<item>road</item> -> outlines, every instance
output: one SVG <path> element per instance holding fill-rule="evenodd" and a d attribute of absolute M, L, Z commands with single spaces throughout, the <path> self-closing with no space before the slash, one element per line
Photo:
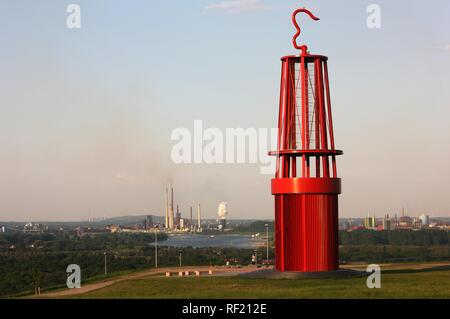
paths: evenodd
<path fill-rule="evenodd" d="M 187 271 L 194 272 L 192 271 L 208 272 L 211 268 L 213 272 L 212 276 L 228 276 L 248 272 L 255 271 L 256 267 L 236 268 L 217 267 L 203 266 L 188 266 L 184 267 L 172 267 L 153 269 L 120 276 L 103 281 L 85 284 L 80 288 L 59 290 L 42 294 L 37 298 L 57 298 L 73 296 L 89 292 L 106 287 L 119 282 L 149 276 L 165 276 L 165 272 L 177 273 L 180 271 Z M 32 295 L 24 298 L 36 298 L 36 296 Z M 202 276 L 205 276 L 203 273 Z M 212 275 L 205 275 L 210 276 Z"/>

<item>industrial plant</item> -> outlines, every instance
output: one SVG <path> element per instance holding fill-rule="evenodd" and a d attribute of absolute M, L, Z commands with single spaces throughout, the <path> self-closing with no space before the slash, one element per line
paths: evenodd
<path fill-rule="evenodd" d="M 202 218 L 201 204 L 197 204 L 196 211 L 196 217 L 194 217 L 194 207 L 190 205 L 189 212 L 189 218 L 183 216 L 179 204 L 174 205 L 174 188 L 170 186 L 170 192 L 168 187 L 166 187 L 165 195 L 165 214 L 164 223 L 161 228 L 165 231 L 171 233 L 202 233 L 204 229 Z M 222 201 L 219 205 L 217 215 L 217 224 L 214 229 L 225 231 L 227 228 L 227 203 Z M 208 224 L 208 229 L 210 225 Z"/>

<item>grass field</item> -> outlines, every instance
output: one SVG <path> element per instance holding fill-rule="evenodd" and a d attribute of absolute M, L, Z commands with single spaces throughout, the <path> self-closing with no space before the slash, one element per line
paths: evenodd
<path fill-rule="evenodd" d="M 211 298 L 389 298 L 450 298 L 450 270 L 431 269 L 426 270 L 395 270 L 383 272 L 381 277 L 382 285 L 381 289 L 370 289 L 366 287 L 366 277 L 329 279 L 255 279 L 236 277 L 200 277 L 180 278 L 174 277 L 168 278 L 151 276 L 123 281 L 109 286 L 80 295 L 75 296 L 75 298 Z"/>

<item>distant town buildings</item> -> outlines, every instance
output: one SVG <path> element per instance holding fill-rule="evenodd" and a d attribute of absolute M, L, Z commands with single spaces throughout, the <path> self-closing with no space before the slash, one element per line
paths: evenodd
<path fill-rule="evenodd" d="M 392 224 L 392 222 L 389 216 L 389 214 L 386 214 L 384 218 L 383 219 L 382 229 L 385 230 L 391 230 L 393 229 Z"/>
<path fill-rule="evenodd" d="M 413 220 L 410 216 L 406 216 L 402 215 L 399 220 L 399 222 L 397 226 L 397 228 L 402 229 L 411 229 L 413 225 Z"/>
<path fill-rule="evenodd" d="M 111 224 L 107 224 L 103 219 L 88 223 L 84 220 L 77 225 L 71 226 L 66 226 L 68 224 L 52 225 L 50 231 L 48 225 L 36 222 L 20 223 L 6 223 L 0 224 L 0 233 L 22 232 L 32 234 L 40 234 L 48 232 L 69 232 L 80 237 L 90 235 L 125 232 L 130 233 L 151 233 L 155 232 L 157 226 L 159 231 L 171 233 L 196 233 L 209 232 L 213 233 L 218 231 L 223 232 L 232 231 L 235 227 L 239 228 L 241 223 L 236 221 L 230 223 L 227 219 L 228 215 L 227 204 L 226 202 L 219 203 L 217 213 L 217 219 L 202 219 L 202 213 L 200 204 L 197 205 L 197 214 L 195 214 L 194 206 L 190 206 L 190 215 L 183 217 L 181 206 L 177 204 L 175 209 L 173 221 L 173 228 L 168 227 L 164 222 L 171 220 L 170 215 L 172 210 L 173 194 L 173 190 L 170 191 L 171 196 L 166 198 L 166 216 L 151 215 L 137 216 L 131 219 L 126 219 L 126 224 L 122 220 L 112 219 Z M 376 218 L 376 214 L 370 213 L 365 218 L 339 218 L 339 230 L 349 232 L 361 229 L 368 229 L 376 231 L 410 230 L 413 231 L 418 230 L 431 229 L 450 231 L 449 218 L 432 218 L 428 215 L 423 213 L 418 216 L 408 216 L 403 209 L 400 217 L 386 213 L 383 218 Z M 169 195 L 168 189 L 166 194 Z"/>
<path fill-rule="evenodd" d="M 23 231 L 26 233 L 42 233 L 47 230 L 48 230 L 48 227 L 40 223 L 33 223 L 29 222 L 24 225 Z"/>
<path fill-rule="evenodd" d="M 99 227 L 83 226 L 79 226 L 75 228 L 75 231 L 78 237 L 82 237 L 86 235 L 91 235 L 102 234 L 110 232 L 110 230 L 106 227 Z"/>
<path fill-rule="evenodd" d="M 106 228 L 112 233 L 120 232 L 121 229 L 119 225 L 108 225 Z"/>
<path fill-rule="evenodd" d="M 428 214 L 422 214 L 417 217 L 413 217 L 406 215 L 404 210 L 402 210 L 402 214 L 400 218 L 398 218 L 396 213 L 393 219 L 390 214 L 385 214 L 383 218 L 377 219 L 375 215 L 368 214 L 366 218 L 346 219 L 340 220 L 340 230 L 351 231 L 363 228 L 364 229 L 369 229 L 379 231 L 387 231 L 399 229 L 408 230 L 437 229 L 450 231 L 450 225 L 444 222 L 438 220 L 437 222 L 431 222 Z"/>
<path fill-rule="evenodd" d="M 376 227 L 376 220 L 375 215 L 374 213 L 371 217 L 369 213 L 368 215 L 364 220 L 364 227 L 367 229 L 375 229 Z"/>
<path fill-rule="evenodd" d="M 151 215 L 147 215 L 145 220 L 144 221 L 144 227 L 146 230 L 150 229 L 154 227 L 153 216 Z"/>
<path fill-rule="evenodd" d="M 428 215 L 423 214 L 419 216 L 420 221 L 421 219 L 422 225 L 423 226 L 428 227 L 430 224 L 430 219 Z"/>

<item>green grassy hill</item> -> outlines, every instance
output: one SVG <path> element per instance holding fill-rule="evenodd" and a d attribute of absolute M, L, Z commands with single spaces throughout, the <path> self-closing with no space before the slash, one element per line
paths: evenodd
<path fill-rule="evenodd" d="M 385 271 L 382 275 L 382 289 L 370 289 L 366 287 L 366 277 L 331 279 L 254 279 L 238 277 L 197 277 L 183 278 L 147 277 L 120 282 L 107 287 L 77 296 L 77 298 L 208 298 L 390 298 L 450 298 L 450 269 L 442 270 L 407 270 Z"/>

